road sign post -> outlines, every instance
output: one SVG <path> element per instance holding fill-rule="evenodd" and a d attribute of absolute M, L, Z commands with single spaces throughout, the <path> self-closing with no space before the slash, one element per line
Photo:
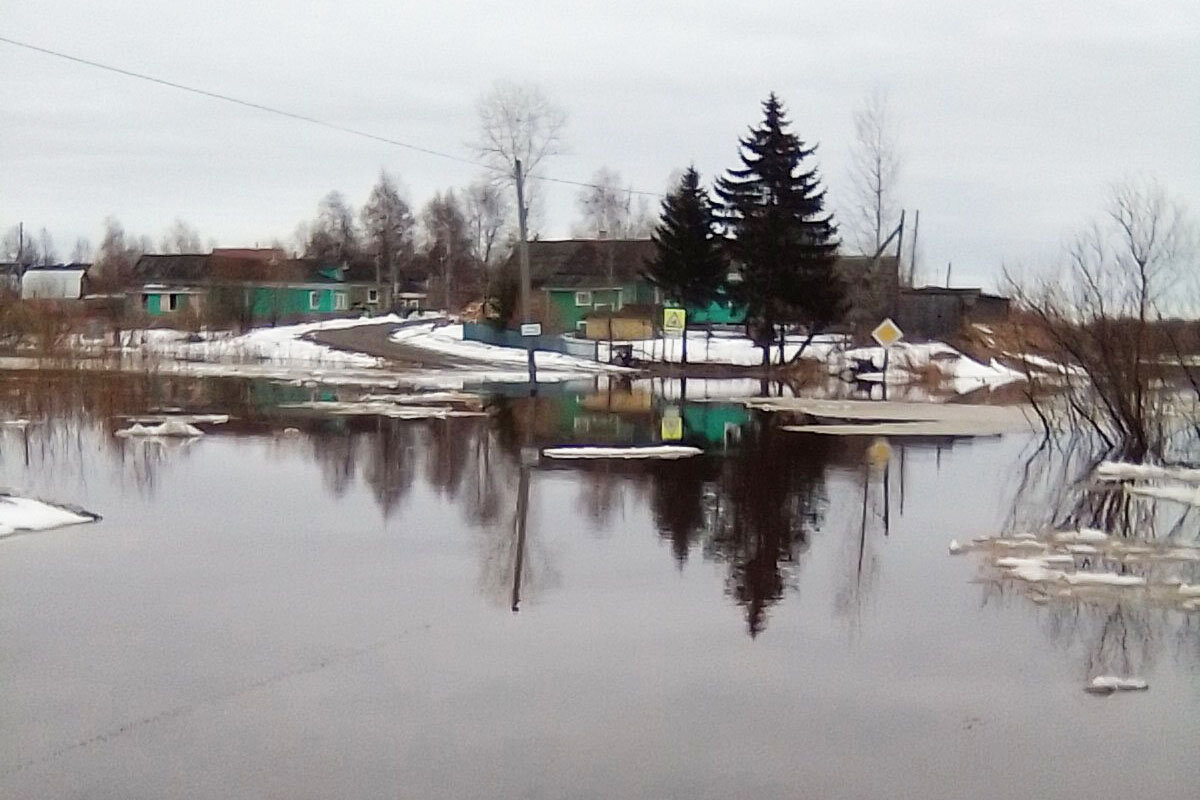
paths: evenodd
<path fill-rule="evenodd" d="M 887 371 L 891 347 L 902 341 L 904 335 L 901 329 L 889 318 L 885 318 L 871 333 L 872 338 L 883 348 L 884 354 L 882 369 L 882 389 L 883 399 L 887 400 Z"/>

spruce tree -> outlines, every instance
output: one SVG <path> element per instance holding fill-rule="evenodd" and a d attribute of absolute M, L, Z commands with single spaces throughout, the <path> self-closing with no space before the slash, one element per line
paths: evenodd
<path fill-rule="evenodd" d="M 781 102 L 773 92 L 763 104 L 764 118 L 740 143 L 742 168 L 730 170 L 716 185 L 718 219 L 726 233 L 728 254 L 740 269 L 741 281 L 735 286 L 737 297 L 747 306 L 748 322 L 756 326 L 755 340 L 763 350 L 763 366 L 769 365 L 769 349 L 778 325 L 789 322 L 806 325 L 809 340 L 843 315 L 844 288 L 833 267 L 838 243 L 833 217 L 824 211 L 825 194 L 815 167 L 808 164 L 817 146 L 808 147 L 792 132 Z M 783 361 L 783 331 L 779 330 L 780 361 Z"/>
<path fill-rule="evenodd" d="M 654 261 L 647 263 L 646 278 L 662 290 L 666 298 L 686 307 L 703 307 L 720 298 L 728 267 L 716 229 L 711 200 L 706 190 L 701 186 L 699 173 L 690 166 L 682 177 L 678 186 L 662 202 L 661 221 L 651 237 L 657 247 Z M 687 321 L 685 317 L 681 362 L 687 364 Z"/>

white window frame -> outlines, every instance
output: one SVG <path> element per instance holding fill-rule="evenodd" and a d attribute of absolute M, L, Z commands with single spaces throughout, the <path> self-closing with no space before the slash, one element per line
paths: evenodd
<path fill-rule="evenodd" d="M 367 290 L 367 303 L 379 303 L 379 290 L 373 288 Z"/>
<path fill-rule="evenodd" d="M 346 292 L 334 292 L 334 311 L 343 311 L 348 310 L 348 297 Z"/>
<path fill-rule="evenodd" d="M 574 297 L 576 307 L 590 307 L 593 303 L 593 293 L 590 291 L 576 291 Z"/>
<path fill-rule="evenodd" d="M 420 309 L 420 299 L 410 299 L 406 302 L 408 307 L 414 309 Z"/>
<path fill-rule="evenodd" d="M 319 310 L 320 304 L 320 290 L 309 290 L 309 310 L 314 311 Z"/>

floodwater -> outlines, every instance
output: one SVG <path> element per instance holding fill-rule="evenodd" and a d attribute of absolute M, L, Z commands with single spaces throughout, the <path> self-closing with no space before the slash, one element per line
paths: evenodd
<path fill-rule="evenodd" d="M 652 442 L 676 424 L 661 397 L 616 391 L 545 389 L 536 402 L 484 393 L 488 416 L 428 420 L 334 417 L 278 405 L 332 397 L 337 390 L 254 381 L 28 373 L 5 377 L 0 418 L 29 417 L 34 425 L 0 428 L 0 484 L 99 512 L 102 522 L 0 539 L 0 796 L 7 798 L 1070 798 L 1100 796 L 1200 797 L 1200 618 L 1113 604 L 1035 605 L 1012 587 L 979 581 L 974 560 L 946 555 L 948 541 L 1000 533 L 1023 501 L 1032 437 L 918 438 L 881 447 L 870 439 L 781 432 L 772 416 L 721 403 L 688 403 L 679 408 L 685 440 L 706 450 L 696 459 L 650 463 L 534 463 L 533 448 L 555 444 Z M 122 417 L 162 406 L 231 413 L 236 418 L 189 445 L 114 438 Z M 1094 674 L 1132 674 L 1150 681 L 1150 691 L 1096 698 L 1081 689 Z"/>

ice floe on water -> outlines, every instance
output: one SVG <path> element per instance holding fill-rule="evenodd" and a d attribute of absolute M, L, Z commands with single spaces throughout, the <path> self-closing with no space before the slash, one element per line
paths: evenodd
<path fill-rule="evenodd" d="M 427 419 L 444 419 L 454 417 L 473 417 L 486 416 L 487 412 L 479 409 L 467 408 L 457 408 L 446 405 L 425 405 L 419 404 L 403 405 L 388 401 L 374 400 L 360 401 L 316 401 L 281 404 L 278 408 L 287 409 L 302 409 L 342 416 L 356 415 L 375 416 L 404 420 Z"/>
<path fill-rule="evenodd" d="M 1187 483 L 1200 483 L 1200 469 L 1195 468 L 1106 461 L 1095 467 L 1094 474 L 1097 479 L 1104 481 L 1145 480 L 1169 480 Z"/>
<path fill-rule="evenodd" d="M 1040 604 L 1057 600 L 1076 601 L 1134 600 L 1186 612 L 1200 610 L 1200 588 L 1192 585 L 1200 579 L 1200 545 L 1172 540 L 1142 540 L 1114 537 L 1096 529 L 1084 528 L 1079 530 L 979 538 L 965 544 L 952 539 L 949 550 L 952 555 L 970 552 L 982 556 L 983 579 L 991 581 L 1016 581 L 1025 586 L 1029 599 Z"/>
<path fill-rule="evenodd" d="M 70 525 L 92 522 L 98 520 L 99 516 L 90 512 L 23 496 L 10 490 L 0 489 L 0 538 L 14 535 L 22 532 L 48 530 Z"/>
<path fill-rule="evenodd" d="M 1120 483 L 1122 491 L 1131 494 L 1159 499 L 1191 506 L 1200 506 L 1200 469 L 1190 467 L 1105 461 L 1098 465 L 1093 472 L 1093 477 L 1100 482 Z"/>
<path fill-rule="evenodd" d="M 1085 691 L 1095 694 L 1108 695 L 1118 691 L 1143 691 L 1149 688 L 1148 684 L 1145 680 L 1138 678 L 1127 678 L 1103 675 L 1094 677 L 1085 687 Z"/>
<path fill-rule="evenodd" d="M 119 437 L 148 438 L 195 438 L 203 436 L 204 432 L 187 422 L 174 419 L 170 419 L 156 425 L 143 425 L 139 423 L 135 423 L 128 428 L 115 431 L 114 435 Z"/>
<path fill-rule="evenodd" d="M 546 448 L 541 452 L 547 457 L 557 459 L 679 459 L 700 455 L 703 451 L 694 447 L 674 445 L 615 447 L 579 446 Z"/>
<path fill-rule="evenodd" d="M 230 418 L 228 414 L 193 414 L 178 412 L 165 412 L 126 417 L 130 423 L 144 425 L 157 425 L 172 422 L 193 425 L 216 425 L 228 423 Z"/>
<path fill-rule="evenodd" d="M 779 413 L 792 413 L 809 418 L 809 422 L 782 426 L 787 431 L 836 435 L 949 435 L 970 436 L 1033 431 L 1032 412 L 1025 406 L 813 399 L 814 398 L 749 398 L 742 401 L 750 408 Z"/>

